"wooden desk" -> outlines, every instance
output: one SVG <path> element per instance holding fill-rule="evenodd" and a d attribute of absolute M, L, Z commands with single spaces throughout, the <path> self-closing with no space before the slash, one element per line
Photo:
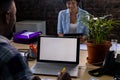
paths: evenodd
<path fill-rule="evenodd" d="M 79 62 L 80 68 L 80 73 L 78 78 L 72 78 L 72 80 L 89 80 L 92 76 L 91 77 L 88 73 L 89 70 L 94 69 L 99 67 L 88 64 L 86 59 L 87 57 L 87 51 L 83 50 L 80 50 L 80 61 L 79 59 L 80 64 Z M 20 44 L 12 42 L 11 43 L 12 45 L 18 49 L 29 49 L 29 46 L 25 44 Z M 95 77 L 99 80 L 113 80 L 113 77 L 109 76 L 104 76 L 100 77 Z M 58 77 L 48 76 L 42 76 L 40 75 L 41 78 L 49 78 L 53 80 L 56 80 L 57 78 Z M 35 60 L 33 61 L 29 61 L 29 66 L 31 67 L 36 61 Z"/>

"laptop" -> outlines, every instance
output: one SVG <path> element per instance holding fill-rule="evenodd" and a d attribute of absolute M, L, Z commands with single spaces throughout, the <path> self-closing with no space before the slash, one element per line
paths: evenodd
<path fill-rule="evenodd" d="M 68 73 L 69 73 L 71 77 L 78 77 L 79 71 L 79 44 L 80 40 L 79 38 L 67 37 L 63 37 L 47 36 L 39 36 L 38 45 L 37 62 L 32 66 L 31 70 L 33 74 L 48 75 L 54 76 L 58 76 L 58 74 L 62 69 L 63 68 L 65 67 L 66 68 Z"/>
<path fill-rule="evenodd" d="M 69 34 L 64 34 L 64 36 L 74 37 L 78 37 L 83 36 L 83 33 L 67 33 Z"/>

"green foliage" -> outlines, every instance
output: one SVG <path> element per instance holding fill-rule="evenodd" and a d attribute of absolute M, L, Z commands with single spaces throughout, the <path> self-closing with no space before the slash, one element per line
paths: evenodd
<path fill-rule="evenodd" d="M 115 21 L 111 18 L 112 19 L 108 19 L 104 17 L 95 17 L 92 15 L 91 14 L 88 20 L 87 19 L 88 24 L 86 25 L 87 24 L 83 22 L 83 25 L 84 23 L 87 27 L 88 26 L 90 32 L 88 36 L 88 40 L 92 41 L 91 40 L 93 41 L 93 43 L 98 44 L 102 44 L 106 39 L 106 38 L 114 27 L 116 26 L 114 25 L 119 25 L 119 22 Z"/>

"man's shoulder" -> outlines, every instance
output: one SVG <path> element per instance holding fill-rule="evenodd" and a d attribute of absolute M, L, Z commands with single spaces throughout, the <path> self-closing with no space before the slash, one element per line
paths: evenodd
<path fill-rule="evenodd" d="M 0 53 L 1 51 L 13 53 L 14 51 L 14 53 L 17 52 L 17 49 L 10 44 L 6 43 L 0 43 Z"/>
<path fill-rule="evenodd" d="M 10 45 L 6 43 L 0 43 L 0 59 L 1 59 L 6 62 L 10 60 L 12 58 L 17 54 L 19 54 L 19 53 L 15 48 Z"/>

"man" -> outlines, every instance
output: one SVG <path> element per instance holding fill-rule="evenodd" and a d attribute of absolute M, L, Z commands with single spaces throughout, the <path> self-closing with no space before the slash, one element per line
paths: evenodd
<path fill-rule="evenodd" d="M 16 20 L 16 8 L 14 0 L 0 0 L 0 80 L 42 80 L 38 77 L 33 77 L 32 79 L 32 74 L 27 64 L 26 63 L 25 58 L 21 56 L 17 50 L 12 46 L 11 47 L 9 40 L 7 39 L 11 39 L 13 32 L 13 28 L 15 24 Z"/>
<path fill-rule="evenodd" d="M 21 56 L 21 55 L 14 47 L 10 45 L 10 43 L 8 39 L 11 39 L 13 33 L 13 29 L 16 21 L 16 8 L 14 0 L 0 0 L 0 80 L 42 80 L 37 76 L 32 77 L 32 74 L 26 62 L 25 58 Z M 70 80 L 68 79 L 68 75 L 70 77 L 68 73 L 64 72 L 64 74 L 58 76 L 58 79 L 61 80 Z M 67 77 L 66 79 L 63 78 Z"/>

